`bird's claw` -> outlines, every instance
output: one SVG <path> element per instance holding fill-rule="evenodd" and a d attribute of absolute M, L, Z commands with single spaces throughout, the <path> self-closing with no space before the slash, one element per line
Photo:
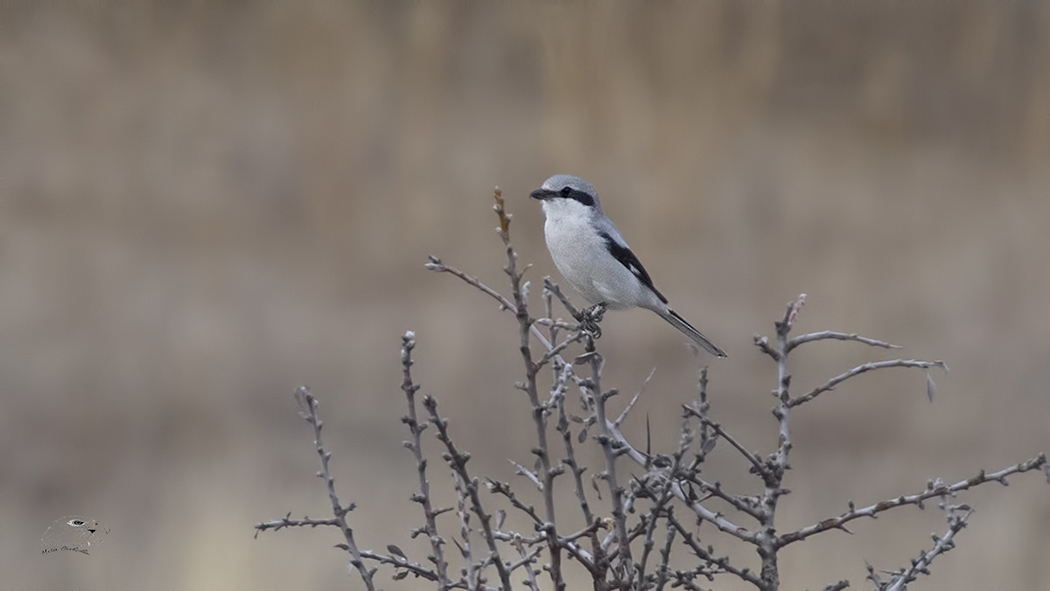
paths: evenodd
<path fill-rule="evenodd" d="M 581 331 L 590 335 L 592 339 L 596 340 L 600 338 L 602 334 L 599 324 L 603 318 L 608 306 L 603 301 L 580 311 L 576 316 Z"/>

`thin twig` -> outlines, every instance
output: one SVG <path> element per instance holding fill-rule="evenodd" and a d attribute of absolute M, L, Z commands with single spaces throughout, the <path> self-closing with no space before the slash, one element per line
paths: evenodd
<path fill-rule="evenodd" d="M 452 477 L 457 496 L 457 514 L 460 520 L 460 537 L 462 544 L 456 543 L 464 562 L 463 572 L 465 576 L 468 590 L 474 591 L 479 588 L 480 569 L 476 569 L 471 540 L 472 529 L 470 525 L 470 515 L 467 507 L 469 494 L 463 479 L 457 471 L 453 470 Z"/>
<path fill-rule="evenodd" d="M 1046 454 L 1041 454 L 1037 457 L 993 473 L 986 473 L 982 470 L 975 476 L 948 486 L 942 484 L 938 486 L 933 482 L 928 483 L 927 489 L 921 493 L 889 499 L 864 508 L 856 509 L 852 508 L 838 517 L 826 519 L 820 522 L 783 535 L 780 539 L 780 547 L 805 539 L 815 534 L 832 529 L 841 529 L 846 523 L 862 517 L 875 517 L 880 513 L 893 508 L 905 505 L 920 505 L 923 501 L 935 497 L 954 494 L 961 491 L 990 482 L 998 482 L 1005 485 L 1007 476 L 1041 469 L 1047 462 Z"/>
<path fill-rule="evenodd" d="M 755 505 L 753 501 L 749 502 L 744 500 L 745 498 L 750 499 L 754 497 L 741 497 L 727 493 L 721 486 L 720 482 L 709 483 L 692 473 L 675 475 L 679 480 L 683 480 L 695 485 L 704 493 L 720 499 L 729 504 L 739 511 L 757 519 L 761 516 L 761 512 Z"/>
<path fill-rule="evenodd" d="M 675 528 L 692 551 L 709 566 L 715 566 L 728 573 L 732 574 L 762 590 L 767 589 L 763 581 L 749 569 L 736 567 L 730 563 L 728 557 L 717 557 L 701 546 L 692 533 L 687 530 L 673 514 L 668 514 L 667 521 Z"/>
<path fill-rule="evenodd" d="M 756 539 L 756 533 L 734 523 L 721 514 L 707 508 L 703 503 L 692 498 L 682 486 L 676 482 L 672 487 L 675 497 L 689 508 L 699 519 L 708 521 L 718 529 L 748 543 L 754 544 Z M 616 447 L 619 455 L 624 455 L 639 465 L 647 469 L 650 457 L 634 448 L 615 425 L 608 421 L 610 435 L 614 438 Z"/>
<path fill-rule="evenodd" d="M 569 313 L 574 319 L 578 317 L 580 313 L 579 311 L 563 293 L 560 289 L 559 286 L 551 281 L 550 277 L 544 277 L 544 281 L 545 289 L 556 296 Z"/>
<path fill-rule="evenodd" d="M 412 359 L 412 351 L 415 346 L 414 333 L 409 330 L 402 338 L 402 351 L 401 356 L 403 372 L 403 380 L 401 388 L 407 399 L 408 413 L 402 420 L 408 426 L 413 440 L 405 445 L 413 452 L 416 462 L 420 494 L 412 496 L 412 500 L 419 502 L 423 510 L 425 519 L 425 532 L 431 545 L 438 576 L 439 591 L 446 591 L 451 583 L 447 574 L 447 563 L 445 559 L 442 546 L 446 542 L 437 534 L 436 513 L 433 508 L 430 496 L 430 488 L 426 476 L 427 461 L 423 455 L 421 436 L 427 425 L 418 423 L 415 400 L 415 394 L 420 387 L 414 383 L 411 373 Z"/>
<path fill-rule="evenodd" d="M 282 526 L 307 525 L 314 527 L 318 525 L 336 525 L 342 532 L 346 543 L 338 546 L 351 554 L 351 564 L 360 574 L 368 591 L 374 591 L 373 572 L 364 565 L 361 554 L 354 540 L 353 532 L 345 520 L 345 515 L 356 507 L 353 503 L 347 506 L 341 505 L 335 490 L 329 466 L 330 454 L 324 447 L 321 435 L 323 424 L 317 412 L 318 402 L 306 387 L 299 387 L 295 392 L 295 398 L 300 408 L 300 415 L 313 427 L 315 438 L 315 447 L 321 462 L 321 470 L 318 474 L 325 482 L 334 516 L 334 520 L 312 523 L 307 519 L 293 524 L 286 519 Z M 268 528 L 256 526 L 260 531 Z"/>
<path fill-rule="evenodd" d="M 613 430 L 617 426 L 607 421 L 605 405 L 607 399 L 601 390 L 601 371 L 603 361 L 601 355 L 595 352 L 593 338 L 587 338 L 586 349 L 591 367 L 590 386 L 595 405 L 600 432 L 598 440 L 605 456 L 606 468 L 605 473 L 610 492 L 610 499 L 614 532 L 618 540 L 619 567 L 621 572 L 633 573 L 633 562 L 627 534 L 626 517 L 623 498 L 624 492 L 619 483 L 616 467 L 617 450 L 614 446 Z"/>
<path fill-rule="evenodd" d="M 661 561 L 656 573 L 656 591 L 663 591 L 665 585 L 668 579 L 670 557 L 673 544 L 677 531 L 672 523 L 667 522 L 665 542 L 661 550 Z M 672 511 L 673 507 L 667 510 Z"/>
<path fill-rule="evenodd" d="M 779 361 L 780 353 L 770 345 L 768 337 L 767 337 L 756 334 L 754 336 L 754 344 L 764 353 L 770 357 L 774 362 Z"/>
<path fill-rule="evenodd" d="M 382 564 L 386 564 L 403 569 L 412 575 L 436 582 L 439 582 L 439 575 L 433 571 L 424 567 L 420 563 L 410 561 L 406 558 L 393 555 L 385 555 L 366 550 L 361 550 L 360 553 L 363 559 L 373 560 Z M 444 588 L 455 588 L 455 583 L 449 582 Z"/>
<path fill-rule="evenodd" d="M 852 341 L 859 342 L 871 346 L 889 349 L 901 349 L 902 347 L 879 340 L 861 336 L 854 333 L 845 333 L 834 331 L 820 331 L 801 335 L 790 339 L 787 344 L 787 351 L 789 352 L 800 345 L 811 342 L 822 340 L 829 340 Z"/>
<path fill-rule="evenodd" d="M 935 544 L 931 550 L 923 552 L 918 559 L 912 561 L 912 566 L 898 577 L 894 579 L 893 583 L 888 587 L 886 591 L 903 591 L 909 583 L 917 579 L 920 574 L 929 575 L 929 566 L 936 557 L 954 548 L 954 538 L 956 534 L 966 527 L 973 510 L 971 509 L 961 516 L 949 514 L 948 520 L 949 528 L 943 537 L 934 536 Z"/>
<path fill-rule="evenodd" d="M 512 507 L 527 515 L 532 521 L 538 531 L 542 531 L 545 522 L 536 511 L 534 507 L 530 506 L 519 500 L 511 488 L 509 484 L 491 479 L 487 479 L 487 486 L 490 493 L 503 496 L 510 502 Z"/>
<path fill-rule="evenodd" d="M 524 476 L 534 484 L 539 491 L 544 491 L 544 484 L 536 475 L 523 466 L 515 462 L 508 460 L 515 468 L 518 475 Z"/>
<path fill-rule="evenodd" d="M 256 538 L 259 532 L 263 531 L 272 530 L 277 531 L 286 527 L 309 527 L 313 528 L 319 526 L 333 526 L 338 527 L 340 523 L 335 519 L 312 519 L 305 515 L 303 519 L 290 519 L 290 513 L 282 519 L 259 523 L 255 525 L 256 533 Z"/>
<path fill-rule="evenodd" d="M 896 359 L 883 361 L 865 363 L 833 378 L 823 385 L 815 388 L 806 394 L 793 399 L 789 402 L 789 406 L 794 407 L 810 401 L 824 392 L 831 390 L 838 385 L 851 378 L 870 371 L 894 367 L 917 368 L 929 369 L 935 367 L 947 370 L 946 364 L 942 361 L 929 361 Z"/>
<path fill-rule="evenodd" d="M 553 320 L 549 317 L 539 318 L 534 319 L 534 323 L 556 329 L 570 330 L 574 331 L 578 329 L 579 325 L 575 323 L 570 323 L 562 321 Z"/>
<path fill-rule="evenodd" d="M 702 366 L 699 373 L 697 388 L 697 400 L 695 406 L 695 410 L 700 417 L 709 418 L 710 406 L 707 393 L 708 383 L 708 370 L 707 366 Z M 703 462 L 707 454 L 711 452 L 717 443 L 717 437 L 712 440 L 709 433 L 709 427 L 701 421 L 699 432 L 699 449 L 695 463 Z"/>
<path fill-rule="evenodd" d="M 437 256 L 429 255 L 428 262 L 424 266 L 429 270 L 440 273 L 448 273 L 457 277 L 488 295 L 500 303 L 500 309 L 507 310 L 516 313 L 516 309 L 513 303 L 494 289 L 489 287 L 476 278 L 454 268 L 446 265 Z"/>
<path fill-rule="evenodd" d="M 763 475 L 767 473 L 767 468 L 757 456 L 745 448 L 736 439 L 731 436 L 723 429 L 719 423 L 712 421 L 692 406 L 688 405 L 683 405 L 683 409 L 689 414 L 698 418 L 702 424 L 710 428 L 721 438 L 728 442 L 742 455 L 752 464 L 756 474 Z"/>
<path fill-rule="evenodd" d="M 506 310 L 516 315 L 518 310 L 511 301 L 476 278 L 454 268 L 446 265 L 437 257 L 429 255 L 429 262 L 424 265 L 426 269 L 439 273 L 448 273 L 459 278 L 499 302 L 501 310 Z M 545 349 L 551 350 L 554 346 L 542 333 L 534 323 L 530 328 L 530 332 L 536 337 Z"/>
<path fill-rule="evenodd" d="M 537 548 L 527 552 L 520 536 L 519 536 L 511 543 L 519 553 L 521 559 L 510 566 L 511 573 L 518 568 L 524 567 L 526 571 L 528 579 L 526 585 L 534 591 L 538 591 L 539 588 L 537 583 L 535 570 L 531 566 L 542 549 Z"/>
<path fill-rule="evenodd" d="M 565 350 L 568 346 L 581 341 L 586 334 L 581 331 L 575 331 L 574 333 L 545 353 L 536 364 L 537 369 L 541 368 L 554 359 L 559 358 L 561 352 Z"/>
<path fill-rule="evenodd" d="M 681 466 L 682 459 L 691 444 L 693 439 L 688 420 L 683 420 L 678 447 L 673 455 L 673 459 L 668 476 L 663 478 L 658 495 L 643 520 L 645 525 L 642 554 L 637 564 L 637 589 L 644 589 L 646 576 L 645 568 L 650 554 L 655 544 L 653 539 L 658 519 L 673 496 L 671 491 L 674 476 Z M 644 482 L 639 485 L 646 486 Z"/>
<path fill-rule="evenodd" d="M 452 469 L 461 480 L 471 503 L 472 509 L 478 516 L 481 523 L 483 536 L 487 544 L 500 578 L 503 591 L 512 591 L 512 585 L 506 565 L 500 557 L 498 549 L 491 525 L 491 516 L 485 510 L 481 502 L 478 490 L 478 483 L 469 476 L 466 465 L 470 458 L 469 454 L 459 451 L 453 442 L 448 432 L 448 421 L 440 417 L 437 412 L 437 402 L 431 395 L 425 395 L 423 401 L 423 406 L 428 411 L 431 423 L 437 427 L 438 431 L 437 437 L 445 446 L 447 451 L 445 458 Z"/>
<path fill-rule="evenodd" d="M 555 403 L 558 414 L 557 430 L 561 433 L 564 447 L 566 451 L 566 457 L 562 460 L 563 464 L 568 466 L 573 477 L 574 488 L 576 497 L 582 512 L 591 542 L 591 551 L 597 561 L 604 562 L 605 558 L 596 532 L 598 523 L 595 519 L 588 501 L 583 481 L 583 474 L 586 470 L 585 466 L 581 467 L 576 459 L 572 432 L 565 408 L 565 391 L 563 388 Z M 564 365 L 559 375 L 566 376 L 572 371 L 572 365 Z M 565 378 L 559 380 L 564 384 Z"/>

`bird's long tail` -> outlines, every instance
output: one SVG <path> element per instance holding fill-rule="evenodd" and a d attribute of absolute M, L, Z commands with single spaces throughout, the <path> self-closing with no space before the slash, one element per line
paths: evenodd
<path fill-rule="evenodd" d="M 719 357 L 727 357 L 726 353 L 714 344 L 683 318 L 673 310 L 668 309 L 665 311 L 655 310 L 658 315 L 690 338 L 699 345 L 711 353 Z"/>

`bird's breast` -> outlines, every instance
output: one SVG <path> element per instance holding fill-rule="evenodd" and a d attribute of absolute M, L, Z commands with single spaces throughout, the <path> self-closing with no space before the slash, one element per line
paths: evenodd
<path fill-rule="evenodd" d="M 613 304 L 598 285 L 608 273 L 603 264 L 608 257 L 604 240 L 591 228 L 588 219 L 548 217 L 545 226 L 545 239 L 553 261 L 564 279 L 591 304 L 602 302 Z"/>

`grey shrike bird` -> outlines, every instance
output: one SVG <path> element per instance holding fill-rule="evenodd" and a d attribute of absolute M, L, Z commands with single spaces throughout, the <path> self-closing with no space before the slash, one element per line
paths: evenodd
<path fill-rule="evenodd" d="M 655 288 L 649 275 L 610 219 L 603 214 L 598 195 L 591 184 L 580 178 L 570 175 L 556 175 L 547 179 L 539 189 L 531 193 L 532 197 L 541 201 L 545 217 L 545 240 L 552 258 L 560 273 L 590 304 L 615 309 L 645 308 L 653 311 L 702 347 L 718 357 L 726 357 L 725 353 L 669 307 L 667 299 Z"/>

